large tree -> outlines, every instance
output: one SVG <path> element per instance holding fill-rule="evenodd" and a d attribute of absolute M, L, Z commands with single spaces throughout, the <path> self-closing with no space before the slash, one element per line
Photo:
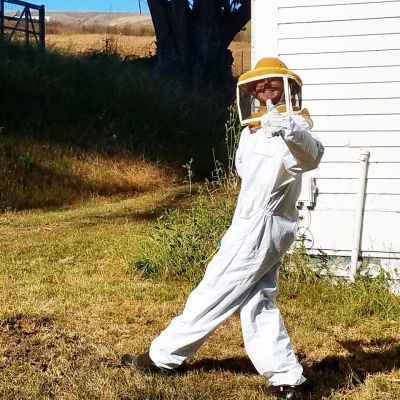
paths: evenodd
<path fill-rule="evenodd" d="M 159 68 L 166 72 L 189 76 L 201 83 L 211 80 L 221 82 L 231 78 L 231 67 L 233 59 L 228 47 L 235 36 L 250 19 L 251 0 L 147 0 L 155 29 L 157 45 L 157 60 Z"/>

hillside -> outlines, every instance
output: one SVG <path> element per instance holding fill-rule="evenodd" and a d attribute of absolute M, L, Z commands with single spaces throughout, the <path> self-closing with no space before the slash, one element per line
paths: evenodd
<path fill-rule="evenodd" d="M 64 24 L 91 26 L 108 26 L 112 27 L 129 24 L 134 24 L 145 21 L 147 22 L 151 22 L 151 18 L 150 14 L 126 13 L 106 12 L 108 13 L 86 12 L 49 11 L 45 12 L 47 16 L 50 17 L 52 22 L 58 22 Z"/>

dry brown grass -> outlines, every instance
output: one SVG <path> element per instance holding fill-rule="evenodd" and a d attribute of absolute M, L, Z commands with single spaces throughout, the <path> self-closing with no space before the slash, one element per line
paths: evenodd
<path fill-rule="evenodd" d="M 265 381 L 257 375 L 245 355 L 238 316 L 234 316 L 210 338 L 190 362 L 185 373 L 175 378 L 143 375 L 134 371 L 119 368 L 118 361 L 122 353 L 144 351 L 149 343 L 182 308 L 189 291 L 187 284 L 175 281 L 159 282 L 145 280 L 128 268 L 140 245 L 147 242 L 154 220 L 164 207 L 187 207 L 187 188 L 164 188 L 125 200 L 100 199 L 59 211 L 36 211 L 10 212 L 0 215 L 0 399 L 109 399 L 162 400 L 267 399 L 258 388 Z M 279 301 L 288 328 L 316 395 L 306 393 L 305 398 L 340 400 L 398 400 L 400 395 L 397 343 L 400 339 L 397 321 L 382 321 L 366 317 L 349 327 L 334 323 L 324 314 L 322 296 L 320 307 L 308 308 L 297 299 L 284 297 Z"/>
<path fill-rule="evenodd" d="M 147 36 L 133 36 L 106 34 L 80 34 L 74 33 L 65 35 L 55 34 L 49 34 L 47 37 L 47 46 L 52 49 L 73 54 L 77 54 L 92 51 L 100 51 L 104 50 L 106 38 L 112 41 L 118 54 L 125 58 L 127 56 L 132 57 L 147 57 L 155 54 L 156 50 L 156 38 Z M 234 75 L 238 75 L 250 69 L 251 64 L 251 52 L 250 43 L 243 41 L 236 41 L 231 43 L 230 48 L 234 57 L 233 68 Z"/>
<path fill-rule="evenodd" d="M 4 208 L 22 209 L 49 206 L 60 206 L 87 200 L 89 198 L 114 195 L 121 196 L 145 192 L 162 187 L 171 187 L 183 178 L 173 171 L 168 169 L 164 166 L 135 156 L 120 154 L 113 156 L 103 154 L 93 151 L 76 148 L 69 146 L 23 139 L 9 139 L 0 145 L 0 170 L 4 172 L 0 185 L 0 205 Z"/>
<path fill-rule="evenodd" d="M 104 47 L 106 37 L 107 38 L 112 40 L 116 46 L 118 53 L 122 56 L 129 56 L 146 57 L 155 54 L 155 37 L 135 36 L 96 34 L 69 34 L 65 35 L 47 35 L 47 45 L 48 47 L 56 50 L 73 54 L 78 54 L 94 50 L 101 51 Z"/>

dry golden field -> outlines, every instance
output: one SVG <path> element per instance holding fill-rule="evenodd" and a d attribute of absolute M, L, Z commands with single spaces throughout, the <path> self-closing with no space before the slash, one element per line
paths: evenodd
<path fill-rule="evenodd" d="M 156 48 L 156 38 L 148 36 L 137 36 L 117 35 L 100 33 L 92 34 L 84 34 L 74 33 L 72 34 L 51 34 L 47 35 L 47 47 L 52 49 L 75 54 L 91 51 L 102 51 L 106 45 L 106 41 L 115 49 L 117 53 L 124 57 L 146 57 L 155 54 Z M 250 68 L 251 60 L 250 43 L 246 42 L 238 42 L 234 41 L 230 46 L 234 59 L 233 70 L 235 74 L 240 74 Z"/>

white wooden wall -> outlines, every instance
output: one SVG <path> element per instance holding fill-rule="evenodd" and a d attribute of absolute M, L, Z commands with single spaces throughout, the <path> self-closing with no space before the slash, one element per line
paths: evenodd
<path fill-rule="evenodd" d="M 304 210 L 305 222 L 311 217 L 309 230 L 314 242 L 313 248 L 323 250 L 329 254 L 350 255 L 353 237 L 353 226 L 359 168 L 359 148 L 367 148 L 371 154 L 368 176 L 362 242 L 362 252 L 364 256 L 391 258 L 400 258 L 400 20 L 400 0 L 375 1 L 313 0 L 253 0 L 252 21 L 253 43 L 252 64 L 264 56 L 277 56 L 301 77 L 304 83 L 303 93 L 304 107 L 308 108 L 315 124 L 313 131 L 320 137 L 327 150 L 319 169 L 308 174 L 315 177 L 319 192 L 315 209 L 309 213 Z"/>

